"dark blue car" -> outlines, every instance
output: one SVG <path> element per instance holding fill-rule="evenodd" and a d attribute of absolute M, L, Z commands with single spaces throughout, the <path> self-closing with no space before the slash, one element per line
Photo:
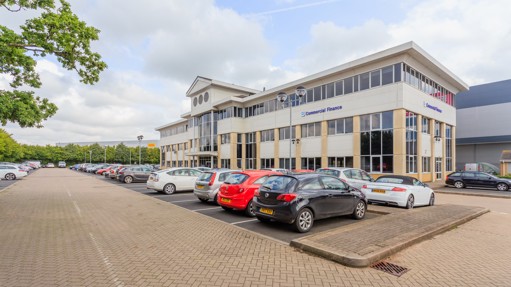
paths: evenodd
<path fill-rule="evenodd" d="M 460 171 L 458 172 L 454 172 L 448 175 L 445 182 L 447 185 L 451 185 L 457 188 L 474 187 L 480 187 L 495 188 L 500 191 L 507 191 L 511 185 L 511 180 L 497 177 L 484 172 L 468 171 Z"/>

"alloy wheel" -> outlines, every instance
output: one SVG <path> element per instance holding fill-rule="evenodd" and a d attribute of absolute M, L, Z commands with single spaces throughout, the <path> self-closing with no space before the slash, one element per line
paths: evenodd
<path fill-rule="evenodd" d="M 298 220 L 298 224 L 301 231 L 304 232 L 308 231 L 311 228 L 313 220 L 313 216 L 311 212 L 307 209 L 303 211 L 302 211 L 299 216 L 297 220 Z"/>
<path fill-rule="evenodd" d="M 11 173 L 7 174 L 6 173 L 5 178 L 8 180 L 15 180 L 16 178 L 15 174 Z"/>
<path fill-rule="evenodd" d="M 463 188 L 464 186 L 463 182 L 459 181 L 456 181 L 454 184 L 455 187 L 458 188 Z"/>
<path fill-rule="evenodd" d="M 410 195 L 408 198 L 406 208 L 409 209 L 413 209 L 414 205 L 414 199 L 413 195 Z"/>
<path fill-rule="evenodd" d="M 500 183 L 497 185 L 497 189 L 500 191 L 507 191 L 509 187 L 504 183 Z"/>

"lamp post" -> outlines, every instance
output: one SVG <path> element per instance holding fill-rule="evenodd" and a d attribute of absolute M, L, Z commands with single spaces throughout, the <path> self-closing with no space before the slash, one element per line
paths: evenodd
<path fill-rule="evenodd" d="M 104 162 L 106 165 L 106 155 L 107 147 L 105 144 L 104 158 Z"/>
<path fill-rule="evenodd" d="M 286 101 L 289 103 L 289 134 L 290 132 L 289 139 L 289 171 L 293 170 L 292 169 L 292 155 L 291 151 L 292 147 L 292 107 L 293 105 L 291 101 L 291 97 L 288 97 L 286 93 L 284 92 L 279 92 L 277 96 L 277 99 L 282 105 L 283 108 Z M 295 95 L 299 97 L 299 102 L 301 102 L 302 97 L 306 95 L 306 89 L 302 86 L 298 86 L 295 91 Z M 296 96 L 295 99 L 296 101 Z"/>
<path fill-rule="evenodd" d="M 139 142 L 139 164 L 141 164 L 141 142 L 143 138 L 143 135 L 139 135 L 137 138 Z"/>
<path fill-rule="evenodd" d="M 89 151 L 90 155 L 90 165 L 92 161 L 92 150 Z"/>

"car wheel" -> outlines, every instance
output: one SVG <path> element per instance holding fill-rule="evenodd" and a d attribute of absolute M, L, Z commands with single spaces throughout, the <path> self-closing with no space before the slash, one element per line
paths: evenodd
<path fill-rule="evenodd" d="M 430 197 L 429 204 L 429 206 L 434 206 L 435 202 L 435 196 L 433 192 Z"/>
<path fill-rule="evenodd" d="M 5 179 L 8 180 L 14 180 L 16 179 L 16 175 L 12 173 L 9 173 L 5 175 Z"/>
<path fill-rule="evenodd" d="M 168 183 L 170 184 L 166 184 L 163 189 L 163 192 L 168 195 L 173 194 L 175 192 L 176 188 L 174 184 Z"/>
<path fill-rule="evenodd" d="M 217 203 L 218 198 L 216 194 L 213 200 L 214 203 L 218 205 L 218 201 Z"/>
<path fill-rule="evenodd" d="M 204 203 L 206 203 L 208 200 L 209 199 L 199 198 L 200 201 Z"/>
<path fill-rule="evenodd" d="M 299 212 L 294 223 L 295 230 L 301 233 L 305 233 L 309 231 L 312 227 L 314 222 L 314 216 L 311 210 L 307 208 L 304 208 Z"/>
<path fill-rule="evenodd" d="M 255 208 L 253 204 L 253 202 L 254 201 L 250 200 L 244 212 L 246 213 L 244 214 L 250 217 L 255 217 Z"/>
<path fill-rule="evenodd" d="M 223 210 L 224 209 L 226 211 L 230 211 L 233 209 L 225 206 L 221 206 Z"/>
<path fill-rule="evenodd" d="M 367 206 L 363 200 L 360 200 L 357 204 L 352 215 L 353 218 L 359 220 L 364 218 L 366 211 Z"/>
<path fill-rule="evenodd" d="M 459 188 L 457 189 L 463 188 L 465 187 L 464 183 L 460 181 L 456 181 L 455 183 L 454 181 L 454 187 Z"/>
<path fill-rule="evenodd" d="M 127 176 L 124 178 L 124 182 L 128 184 L 132 183 L 133 181 L 133 177 L 129 176 Z"/>
<path fill-rule="evenodd" d="M 409 209 L 413 209 L 414 205 L 414 197 L 413 195 L 409 195 L 408 200 L 407 198 L 406 208 Z"/>
<path fill-rule="evenodd" d="M 498 184 L 497 185 L 497 190 L 502 191 L 506 191 L 510 188 L 509 187 L 507 184 L 503 183 L 500 183 Z"/>

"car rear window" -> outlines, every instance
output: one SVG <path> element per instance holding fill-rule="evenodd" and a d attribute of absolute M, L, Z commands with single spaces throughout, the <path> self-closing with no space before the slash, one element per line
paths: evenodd
<path fill-rule="evenodd" d="M 200 181 L 210 181 L 210 180 L 213 175 L 213 173 L 211 172 L 203 172 L 198 178 L 197 180 Z"/>
<path fill-rule="evenodd" d="M 457 172 L 451 174 L 448 176 L 456 176 L 457 177 L 461 175 L 461 173 Z"/>
<path fill-rule="evenodd" d="M 341 176 L 340 175 L 340 171 L 331 169 L 318 169 L 317 172 L 320 173 L 329 175 L 337 177 Z"/>
<path fill-rule="evenodd" d="M 283 176 L 270 176 L 264 184 L 263 187 L 274 191 L 278 191 L 287 190 L 291 185 L 295 184 L 297 180 L 291 177 Z"/>
<path fill-rule="evenodd" d="M 245 180 L 249 178 L 249 176 L 245 174 L 237 173 L 233 173 L 235 174 L 231 174 L 224 182 L 224 183 L 229 184 L 240 184 L 244 182 Z"/>

